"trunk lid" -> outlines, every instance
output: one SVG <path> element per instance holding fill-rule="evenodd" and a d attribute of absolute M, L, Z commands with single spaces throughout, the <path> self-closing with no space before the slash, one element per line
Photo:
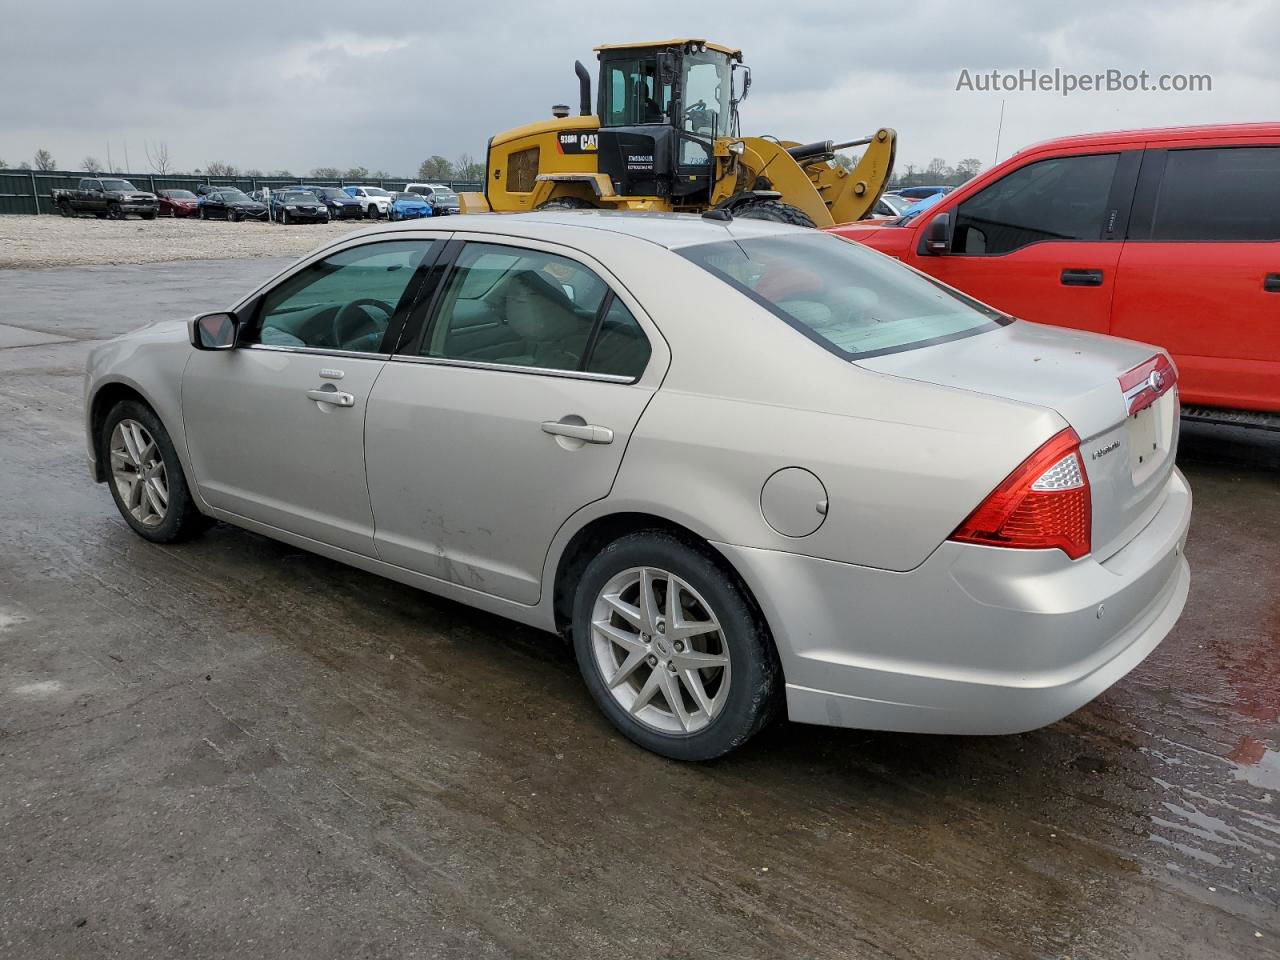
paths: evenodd
<path fill-rule="evenodd" d="M 1176 387 L 1167 391 L 1132 414 L 1120 378 L 1163 352 L 1156 347 L 1120 339 L 1017 321 L 998 330 L 958 340 L 856 361 L 858 365 L 876 372 L 1000 397 L 1053 409 L 1077 432 L 1090 483 L 1092 506 L 1092 552 L 1096 560 L 1105 561 L 1138 533 L 1160 507 L 1176 453 L 1179 409 Z"/>

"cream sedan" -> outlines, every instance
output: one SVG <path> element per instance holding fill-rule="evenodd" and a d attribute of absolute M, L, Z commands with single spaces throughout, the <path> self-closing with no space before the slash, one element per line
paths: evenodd
<path fill-rule="evenodd" d="M 107 484 L 128 526 L 154 543 L 178 542 L 218 519 L 571 639 L 590 694 L 621 732 L 651 750 L 683 760 L 716 757 L 744 743 L 777 712 L 807 723 L 907 731 L 986 734 L 1022 731 L 1058 720 L 1122 678 L 1164 638 L 1183 609 L 1190 575 L 1182 552 L 1192 497 L 1174 463 L 1179 419 L 1175 368 L 1152 346 L 1018 322 L 868 249 L 822 233 L 758 221 L 582 212 L 516 216 L 451 218 L 369 229 L 326 245 L 223 311 L 145 328 L 97 348 L 87 371 L 86 425 L 93 478 Z"/>

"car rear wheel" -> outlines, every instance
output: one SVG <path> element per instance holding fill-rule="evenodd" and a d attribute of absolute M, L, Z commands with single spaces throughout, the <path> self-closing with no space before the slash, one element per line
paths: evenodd
<path fill-rule="evenodd" d="M 69 217 L 73 216 L 73 211 L 69 202 L 65 200 L 61 200 L 58 205 L 58 210 L 61 217 Z"/>
<path fill-rule="evenodd" d="M 287 210 L 281 211 L 280 222 L 283 225 L 289 225 L 290 221 L 289 214 Z"/>
<path fill-rule="evenodd" d="M 126 219 L 126 214 L 118 204 L 111 204 L 108 208 L 107 214 L 110 219 L 122 220 Z"/>
<path fill-rule="evenodd" d="M 125 401 L 116 405 L 106 416 L 99 439 L 99 455 L 105 458 L 111 493 L 123 518 L 136 533 L 152 542 L 169 543 L 188 538 L 206 527 L 209 522 L 196 507 L 169 434 L 151 409 L 138 401 Z"/>
<path fill-rule="evenodd" d="M 232 208 L 227 211 L 227 219 L 231 222 L 239 222 L 240 218 L 239 212 L 236 209 Z"/>
<path fill-rule="evenodd" d="M 207 220 L 208 218 L 207 209 L 202 204 L 199 208 L 199 218 L 202 220 Z"/>
<path fill-rule="evenodd" d="M 781 671 L 769 631 L 740 585 L 713 556 L 663 531 L 644 531 L 625 536 L 606 547 L 586 566 L 575 595 L 572 635 L 579 667 L 596 704 L 623 734 L 645 748 L 676 760 L 708 760 L 737 748 L 766 725 L 776 709 Z"/>

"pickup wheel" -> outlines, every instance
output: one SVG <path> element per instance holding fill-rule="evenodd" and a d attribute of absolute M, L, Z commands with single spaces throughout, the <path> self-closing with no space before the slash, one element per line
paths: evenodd
<path fill-rule="evenodd" d="M 96 218 L 101 219 L 106 219 L 108 216 L 108 212 L 99 211 L 94 214 Z"/>
<path fill-rule="evenodd" d="M 109 205 L 107 213 L 109 218 L 117 220 L 124 220 L 127 216 L 119 204 L 114 203 Z"/>
<path fill-rule="evenodd" d="M 74 212 L 68 200 L 63 199 L 58 204 L 58 211 L 61 217 L 70 217 L 74 216 Z"/>
<path fill-rule="evenodd" d="M 155 212 L 146 212 L 139 215 L 144 220 L 155 220 L 157 215 Z"/>

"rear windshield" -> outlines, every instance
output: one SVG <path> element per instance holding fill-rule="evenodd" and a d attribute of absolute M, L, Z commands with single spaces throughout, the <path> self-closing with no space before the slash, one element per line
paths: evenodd
<path fill-rule="evenodd" d="M 850 241 L 816 231 L 812 233 L 711 243 L 682 249 L 677 252 L 741 292 L 832 352 L 851 360 L 892 353 L 973 335 L 1006 324 L 1012 319 L 886 257 Z"/>

